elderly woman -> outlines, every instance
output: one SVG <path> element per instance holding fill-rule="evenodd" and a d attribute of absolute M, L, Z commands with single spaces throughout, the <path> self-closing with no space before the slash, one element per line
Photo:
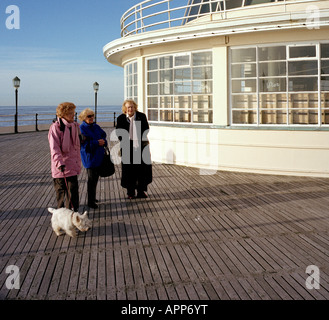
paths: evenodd
<path fill-rule="evenodd" d="M 147 134 L 149 129 L 149 125 L 145 114 L 138 111 L 138 107 L 134 100 L 129 99 L 124 101 L 122 108 L 122 113 L 117 119 L 116 133 L 121 143 L 122 167 L 122 173 L 121 186 L 127 189 L 128 198 L 132 199 L 136 197 L 136 189 L 137 191 L 137 198 L 147 198 L 147 187 L 152 181 L 152 170 L 151 157 L 149 149 L 149 142 L 147 138 Z"/>
<path fill-rule="evenodd" d="M 66 208 L 73 208 L 73 210 L 77 212 L 79 208 L 79 200 L 78 179 L 81 169 L 80 144 L 80 135 L 79 124 L 74 121 L 76 107 L 73 103 L 65 102 L 58 105 L 56 112 L 57 118 L 51 126 L 49 130 L 48 137 L 51 154 L 51 169 L 56 195 L 58 209 L 64 206 L 64 199 Z M 67 191 L 67 197 L 64 196 Z"/>
<path fill-rule="evenodd" d="M 88 206 L 94 209 L 98 208 L 96 196 L 96 190 L 99 177 L 98 167 L 101 165 L 104 155 L 104 146 L 107 146 L 106 135 L 105 131 L 101 129 L 101 127 L 94 122 L 95 115 L 92 109 L 87 108 L 81 112 L 79 116 L 79 120 L 82 121 L 80 128 L 83 137 L 83 141 L 81 145 L 81 154 L 82 162 L 84 166 L 87 170 L 88 178 L 87 188 L 88 198 Z"/>

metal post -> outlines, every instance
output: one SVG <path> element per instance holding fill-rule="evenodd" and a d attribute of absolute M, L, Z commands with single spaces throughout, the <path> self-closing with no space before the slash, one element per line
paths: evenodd
<path fill-rule="evenodd" d="M 16 87 L 15 92 L 15 96 L 16 106 L 15 121 L 15 133 L 18 133 L 18 90 Z"/>
<path fill-rule="evenodd" d="M 40 131 L 38 129 L 38 115 L 36 112 L 36 120 L 35 125 L 36 131 Z"/>
<path fill-rule="evenodd" d="M 97 92 L 95 89 L 95 122 L 97 122 Z"/>

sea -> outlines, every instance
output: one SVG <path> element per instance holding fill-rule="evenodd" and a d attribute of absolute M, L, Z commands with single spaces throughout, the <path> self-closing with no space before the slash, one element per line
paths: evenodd
<path fill-rule="evenodd" d="M 18 106 L 18 126 L 29 125 L 34 125 L 36 120 L 36 113 L 38 120 L 38 124 L 44 124 L 51 123 L 56 116 L 56 110 L 57 106 Z M 107 106 L 97 106 L 97 122 L 102 122 L 113 121 L 113 114 L 115 111 L 117 117 L 122 113 L 121 106 L 117 105 L 109 105 Z M 16 111 L 15 106 L 7 107 L 9 106 L 0 106 L 0 127 L 5 127 L 14 126 L 15 116 Z M 91 106 L 77 106 L 76 111 L 78 115 L 83 110 L 88 107 L 95 111 L 95 108 Z"/>

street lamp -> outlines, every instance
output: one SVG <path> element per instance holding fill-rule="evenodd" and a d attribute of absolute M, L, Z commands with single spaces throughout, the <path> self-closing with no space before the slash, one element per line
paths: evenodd
<path fill-rule="evenodd" d="M 18 133 L 18 89 L 20 86 L 20 79 L 16 76 L 13 80 L 13 85 L 15 89 L 15 95 L 16 105 L 15 122 L 15 133 Z"/>
<path fill-rule="evenodd" d="M 95 93 L 95 123 L 97 120 L 97 93 L 99 89 L 99 85 L 96 81 L 93 85 L 93 86 Z"/>

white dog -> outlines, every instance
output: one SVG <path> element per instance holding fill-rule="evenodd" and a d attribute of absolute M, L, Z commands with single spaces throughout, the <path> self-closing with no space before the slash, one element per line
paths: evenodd
<path fill-rule="evenodd" d="M 87 215 L 87 211 L 85 211 L 83 215 L 66 208 L 52 209 L 54 208 L 48 208 L 48 211 L 52 213 L 51 224 L 52 222 L 52 228 L 58 237 L 59 236 L 65 233 L 72 237 L 76 237 L 77 233 L 76 232 L 76 228 L 83 232 L 85 232 L 90 228 L 92 224 Z"/>

